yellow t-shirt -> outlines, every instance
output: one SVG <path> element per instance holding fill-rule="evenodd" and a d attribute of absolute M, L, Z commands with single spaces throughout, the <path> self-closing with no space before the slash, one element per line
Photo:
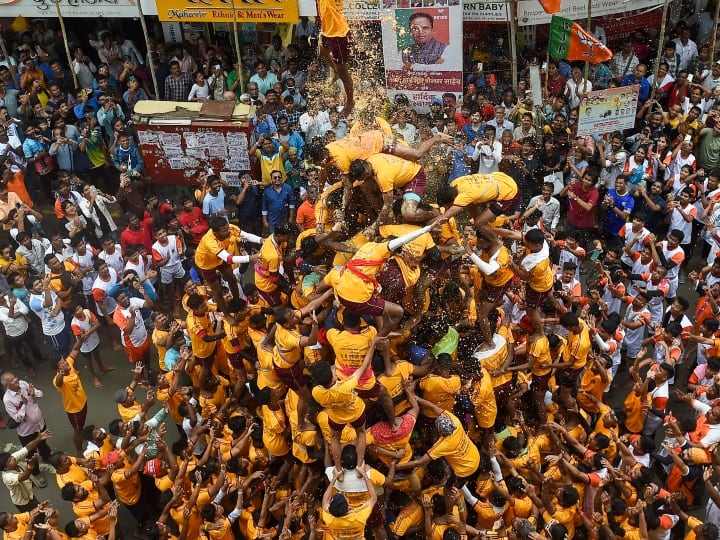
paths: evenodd
<path fill-rule="evenodd" d="M 416 257 L 421 258 L 425 251 L 432 249 L 436 245 L 430 233 L 426 233 L 406 244 L 402 248 L 403 251 L 408 251 Z M 380 235 L 384 238 L 391 236 L 399 237 L 421 229 L 418 225 L 404 224 L 397 224 L 395 225 L 381 225 L 379 228 Z"/>
<path fill-rule="evenodd" d="M 81 380 L 78 371 L 74 368 L 75 360 L 72 356 L 67 356 L 66 360 L 70 366 L 70 373 L 63 377 L 63 382 L 62 386 L 57 386 L 53 377 L 53 384 L 60 394 L 65 412 L 70 413 L 75 413 L 80 412 L 87 403 L 87 397 Z"/>
<path fill-rule="evenodd" d="M 358 249 L 368 242 L 368 238 L 360 231 L 350 239 L 342 243 L 348 246 L 353 247 L 357 250 Z M 343 267 L 354 255 L 353 253 L 336 251 L 332 264 L 335 267 Z M 326 279 L 330 277 L 333 272 L 332 271 L 327 274 Z M 339 278 L 339 272 L 338 274 L 338 280 Z"/>
<path fill-rule="evenodd" d="M 395 521 L 390 526 L 390 530 L 397 536 L 404 536 L 409 529 L 422 524 L 424 517 L 424 512 L 422 506 L 417 501 L 413 500 L 409 505 L 400 511 Z"/>
<path fill-rule="evenodd" d="M 245 348 L 250 345 L 250 340 L 248 335 L 249 321 L 249 317 L 247 317 L 234 324 L 230 324 L 227 318 L 223 318 L 223 328 L 226 334 L 226 337 L 222 339 L 223 349 L 230 354 L 235 353 Z M 231 343 L 235 340 L 238 342 L 238 346 L 236 347 Z"/>
<path fill-rule="evenodd" d="M 364 538 L 364 531 L 366 523 L 372 512 L 372 507 L 367 504 L 365 504 L 358 508 L 341 517 L 335 517 L 324 510 L 322 512 L 322 519 L 329 530 L 332 538 L 339 540 L 360 540 Z"/>
<path fill-rule="evenodd" d="M 357 381 L 353 376 L 343 381 L 337 383 L 330 388 L 325 388 L 319 385 L 313 387 L 312 392 L 313 397 L 327 412 L 330 419 L 337 424 L 346 424 L 354 421 L 361 417 L 365 410 L 364 402 L 359 398 L 355 392 L 357 385 Z"/>
<path fill-rule="evenodd" d="M 550 515 L 547 511 L 543 512 L 543 517 L 546 522 L 553 519 L 565 526 L 568 532 L 568 538 L 573 538 L 575 530 L 575 516 L 577 512 L 577 507 L 564 508 L 556 504 L 556 510 L 554 514 Z"/>
<path fill-rule="evenodd" d="M 591 351 L 592 345 L 587 324 L 584 320 L 579 320 L 581 330 L 579 334 L 569 332 L 566 345 L 570 359 L 572 363 L 572 369 L 581 369 L 586 365 L 589 352 Z"/>
<path fill-rule="evenodd" d="M 267 387 L 270 387 L 271 389 L 280 391 L 284 388 L 284 384 L 278 377 L 273 366 L 273 352 L 266 350 L 259 345 L 256 349 L 258 358 L 257 367 L 257 384 L 260 389 Z"/>
<path fill-rule="evenodd" d="M 111 478 L 115 491 L 117 497 L 120 502 L 127 505 L 133 505 L 139 501 L 141 493 L 141 482 L 139 474 L 133 474 L 126 478 L 125 471 L 128 468 L 127 465 L 121 469 L 113 471 Z M 127 456 L 123 459 L 127 460 Z"/>
<path fill-rule="evenodd" d="M 349 26 L 343 14 L 343 5 L 342 0 L 335 1 L 331 0 L 318 0 L 317 5 L 318 13 L 321 23 L 321 35 L 328 37 L 343 37 L 347 35 L 349 31 Z"/>
<path fill-rule="evenodd" d="M 514 272 L 508 267 L 511 260 L 511 253 L 503 244 L 494 260 L 499 264 L 500 268 L 490 275 L 483 275 L 484 282 L 493 287 L 502 287 L 514 277 Z M 490 261 L 490 253 L 483 251 L 480 255 L 480 259 L 487 263 Z"/>
<path fill-rule="evenodd" d="M 546 336 L 543 335 L 533 342 L 528 345 L 528 355 L 535 359 L 531 369 L 532 374 L 539 377 L 547 375 L 551 370 L 550 366 L 552 363 L 550 352 L 549 342 Z"/>
<path fill-rule="evenodd" d="M 290 452 L 290 448 L 285 437 L 287 426 L 286 417 L 281 407 L 277 410 L 272 410 L 266 405 L 261 406 L 261 417 L 263 421 L 263 442 L 268 451 L 275 456 L 283 456 Z"/>
<path fill-rule="evenodd" d="M 158 354 L 158 358 L 159 366 L 162 372 L 167 372 L 168 370 L 165 363 L 164 358 L 167 351 L 167 347 L 158 345 L 160 340 L 165 340 L 169 334 L 169 332 L 155 328 L 151 336 L 152 342 L 155 346 L 157 350 Z"/>
<path fill-rule="evenodd" d="M 188 314 L 186 319 L 187 329 L 190 338 L 192 350 L 194 355 L 199 358 L 208 358 L 214 353 L 216 346 L 216 341 L 205 342 L 201 335 L 213 335 L 213 326 L 208 313 L 202 316 L 198 316 L 191 310 Z"/>
<path fill-rule="evenodd" d="M 373 167 L 378 185 L 382 193 L 391 192 L 396 188 L 403 187 L 414 179 L 422 167 L 420 164 L 389 154 L 379 153 L 369 157 L 366 161 Z"/>
<path fill-rule="evenodd" d="M 529 271 L 530 275 L 530 279 L 527 281 L 527 285 L 535 291 L 540 293 L 550 291 L 554 283 L 554 277 L 549 257 L 540 261 Z"/>
<path fill-rule="evenodd" d="M 385 136 L 381 130 L 372 130 L 356 135 L 347 135 L 340 140 L 329 143 L 326 147 L 335 164 L 339 169 L 341 173 L 346 174 L 349 172 L 350 164 L 357 159 L 367 159 L 376 154 L 382 152 L 385 142 Z"/>
<path fill-rule="evenodd" d="M 276 345 L 274 349 L 273 358 L 273 362 L 275 366 L 286 369 L 292 368 L 300 359 L 301 351 L 300 341 L 301 337 L 296 329 L 290 330 L 278 324 L 276 327 L 275 341 Z"/>
<path fill-rule="evenodd" d="M 497 412 L 497 406 L 491 377 L 485 368 L 481 368 L 482 377 L 479 381 L 475 381 L 472 389 L 471 400 L 475 407 L 475 417 L 478 423 L 481 428 L 491 428 L 495 423 Z"/>
<path fill-rule="evenodd" d="M 336 376 L 341 382 L 351 376 L 353 372 L 362 365 L 364 358 L 377 331 L 374 327 L 368 326 L 359 332 L 341 331 L 334 328 L 328 330 L 326 337 L 335 354 Z M 369 368 L 361 378 L 357 388 L 363 390 L 369 390 L 374 386 L 376 380 L 373 371 Z"/>
<path fill-rule="evenodd" d="M 379 243 L 368 242 L 358 250 L 343 270 L 335 290 L 339 297 L 347 301 L 357 303 L 365 303 L 374 295 L 377 283 L 375 277 L 392 253 L 388 248 L 388 242 Z"/>
<path fill-rule="evenodd" d="M 504 326 L 498 330 L 493 343 L 503 341 L 504 345 L 495 345 L 492 350 L 475 353 L 482 367 L 489 372 L 497 371 L 502 369 L 506 362 L 508 357 L 508 344 L 511 340 L 512 336 L 508 328 Z M 493 387 L 497 387 L 509 382 L 512 378 L 512 373 L 507 372 L 499 374 L 497 377 L 491 377 Z"/>
<path fill-rule="evenodd" d="M 316 230 L 317 233 L 327 232 L 331 229 L 336 210 L 336 208 L 330 208 L 326 206 L 325 202 L 328 196 L 338 190 L 343 188 L 342 182 L 337 182 L 321 193 L 315 206 Z"/>
<path fill-rule="evenodd" d="M 453 470 L 456 476 L 460 478 L 464 478 L 473 474 L 479 466 L 480 457 L 478 449 L 468 436 L 458 418 L 448 411 L 443 411 L 443 414 L 452 420 L 456 428 L 454 432 L 449 436 L 440 438 L 426 454 L 433 459 L 437 459 L 444 457 Z"/>
<path fill-rule="evenodd" d="M 385 372 L 378 377 L 379 382 L 387 389 L 388 393 L 395 405 L 395 411 L 396 415 L 403 414 L 409 407 L 402 385 L 403 381 L 408 379 L 412 376 L 414 369 L 414 365 L 405 361 L 396 361 L 394 367 L 393 372 L 388 376 Z"/>
<path fill-rule="evenodd" d="M 473 204 L 482 204 L 500 200 L 509 200 L 514 198 L 517 194 L 518 190 L 516 182 L 509 176 L 500 172 L 496 172 L 488 174 L 477 174 L 462 176 L 454 180 L 450 185 L 458 189 L 458 194 L 453 203 L 454 205 L 463 207 Z"/>
<path fill-rule="evenodd" d="M 331 444 L 332 431 L 329 425 L 327 411 L 321 410 L 317 415 L 317 424 L 321 430 L 323 438 L 326 444 Z M 341 434 L 340 440 L 342 445 L 351 444 L 355 444 L 357 440 L 357 432 L 351 425 L 346 424 Z M 367 442 L 368 445 L 373 443 Z"/>
<path fill-rule="evenodd" d="M 275 291 L 278 287 L 271 275 L 280 272 L 282 264 L 284 244 L 276 244 L 273 234 L 264 240 L 259 254 L 259 258 L 255 265 L 255 284 L 260 291 L 269 292 Z"/>
<path fill-rule="evenodd" d="M 430 374 L 420 380 L 419 385 L 423 392 L 424 399 L 433 403 L 444 410 L 453 410 L 455 402 L 455 397 L 461 389 L 461 382 L 460 377 L 456 375 L 452 375 L 446 378 L 438 375 Z M 438 416 L 432 410 L 422 407 L 422 413 L 430 418 L 435 418 Z"/>
<path fill-rule="evenodd" d="M 231 255 L 239 255 L 237 244 L 240 240 L 240 230 L 236 225 L 229 224 L 230 232 L 229 238 L 219 241 L 212 229 L 208 230 L 199 242 L 195 255 L 195 265 L 202 270 L 210 270 L 218 268 L 222 262 L 217 256 L 220 251 L 225 250 Z"/>

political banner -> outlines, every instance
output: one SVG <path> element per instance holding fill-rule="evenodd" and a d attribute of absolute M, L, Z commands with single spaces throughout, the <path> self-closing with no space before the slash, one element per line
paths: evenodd
<path fill-rule="evenodd" d="M 344 8 L 343 12 L 348 21 L 375 21 L 391 15 L 395 8 L 407 9 L 413 7 L 440 7 L 458 4 L 461 0 L 345 0 L 343 4 Z M 490 2 L 481 0 L 462 0 L 462 16 L 464 21 L 504 23 L 508 21 L 507 8 L 507 2 L 503 1 Z M 299 14 L 303 16 L 317 16 L 315 0 L 298 0 Z"/>
<path fill-rule="evenodd" d="M 625 0 L 603 0 L 599 2 L 592 1 L 592 17 L 623 14 L 630 10 L 646 9 L 663 4 L 663 0 L 634 0 L 631 4 Z M 519 26 L 550 24 L 552 15 L 545 10 L 539 0 L 518 0 L 517 5 L 517 20 Z M 559 11 L 555 14 L 562 17 L 573 20 L 585 20 L 587 16 L 587 0 L 562 0 Z"/>
<path fill-rule="evenodd" d="M 639 85 L 613 88 L 588 93 L 582 96 L 579 109 L 577 136 L 598 135 L 634 128 L 635 123 L 639 90 Z"/>
<path fill-rule="evenodd" d="M 392 96 L 394 89 L 412 95 L 415 105 L 422 107 L 429 106 L 429 102 L 432 97 L 439 97 L 446 92 L 462 93 L 463 65 L 462 45 L 463 41 L 462 22 L 462 7 L 457 4 L 444 7 L 421 7 L 406 9 L 397 8 L 389 11 L 393 16 L 383 18 L 381 23 L 386 74 L 387 88 Z M 414 4 L 423 0 L 413 0 Z"/>

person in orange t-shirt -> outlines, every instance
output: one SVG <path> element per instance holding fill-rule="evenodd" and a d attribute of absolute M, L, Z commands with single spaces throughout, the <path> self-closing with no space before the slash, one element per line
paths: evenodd
<path fill-rule="evenodd" d="M 316 228 L 317 221 L 315 215 L 315 206 L 318 200 L 319 195 L 317 186 L 309 185 L 307 191 L 305 201 L 300 206 L 297 211 L 296 220 L 302 231 L 308 230 Z"/>

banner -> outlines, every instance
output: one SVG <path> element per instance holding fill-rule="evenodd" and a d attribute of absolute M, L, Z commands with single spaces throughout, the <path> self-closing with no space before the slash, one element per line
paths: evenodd
<path fill-rule="evenodd" d="M 35 18 L 44 17 L 57 18 L 57 12 L 55 4 L 59 3 L 63 18 L 75 18 L 82 17 L 95 19 L 100 18 L 108 19 L 117 18 L 138 18 L 137 0 L 0 0 L 0 13 L 11 17 L 22 16 L 29 18 Z M 154 15 L 158 13 L 154 0 L 142 0 L 142 8 L 145 15 Z"/>
<path fill-rule="evenodd" d="M 548 46 L 548 54 L 552 58 L 574 61 L 580 60 L 592 63 L 598 63 L 609 61 L 612 57 L 612 52 L 606 46 L 585 30 L 577 23 L 563 17 L 552 16 Z"/>
<path fill-rule="evenodd" d="M 419 7 L 424 4 L 429 7 L 440 7 L 446 5 L 455 5 L 459 0 L 454 3 L 448 0 L 432 0 L 428 1 L 418 0 L 344 0 L 344 15 L 348 21 L 374 21 L 390 15 L 389 12 L 396 7 L 401 8 Z M 476 0 L 463 0 L 463 21 L 498 22 L 504 23 L 508 21 L 507 8 L 507 3 L 503 1 L 491 2 Z M 315 0 L 298 0 L 299 14 L 305 16 L 317 16 Z"/>
<path fill-rule="evenodd" d="M 490 2 L 465 0 L 463 3 L 463 21 L 470 21 L 495 22 L 508 22 L 507 6 L 507 2 Z"/>
<path fill-rule="evenodd" d="M 246 0 L 156 0 L 158 17 L 160 21 L 201 22 L 217 22 L 234 23 L 233 8 L 238 22 L 248 22 L 295 23 L 299 20 L 297 0 L 275 0 L 265 3 L 259 3 Z"/>
<path fill-rule="evenodd" d="M 600 2 L 592 2 L 592 17 L 599 17 L 609 15 L 619 15 L 631 10 L 643 9 L 663 5 L 663 0 L 633 0 L 632 4 L 624 0 L 604 0 Z M 518 0 L 517 5 L 517 18 L 519 26 L 550 24 L 552 15 L 546 12 L 538 0 Z M 563 0 L 557 15 L 572 20 L 587 19 L 587 0 Z"/>
<path fill-rule="evenodd" d="M 639 89 L 639 85 L 614 88 L 587 93 L 582 97 L 579 109 L 577 136 L 599 135 L 633 128 L 635 124 Z"/>
<path fill-rule="evenodd" d="M 393 16 L 382 19 L 382 33 L 387 85 L 391 95 L 398 91 L 408 94 L 417 106 L 426 107 L 433 97 L 439 97 L 446 92 L 462 93 L 463 80 L 462 29 L 462 7 L 457 4 L 453 6 L 430 8 L 398 9 L 392 10 Z"/>

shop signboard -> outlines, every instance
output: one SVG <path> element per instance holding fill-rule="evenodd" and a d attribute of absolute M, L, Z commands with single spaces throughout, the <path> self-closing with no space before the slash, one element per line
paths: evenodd
<path fill-rule="evenodd" d="M 56 3 L 58 3 L 63 17 L 68 18 L 134 18 L 138 17 L 138 11 L 137 0 L 0 0 L 0 11 L 8 10 L 8 15 L 30 18 L 57 17 Z M 156 4 L 154 0 L 142 0 L 142 7 L 144 15 L 153 15 L 157 14 Z"/>
<path fill-rule="evenodd" d="M 157 13 L 160 21 L 185 22 L 217 22 L 232 23 L 236 17 L 237 22 L 272 23 L 295 23 L 299 20 L 297 0 L 273 0 L 266 2 L 258 0 L 157 0 Z"/>
<path fill-rule="evenodd" d="M 603 0 L 592 2 L 592 17 L 598 17 L 625 13 L 631 9 L 635 10 L 651 8 L 663 4 L 663 0 L 634 0 L 631 4 L 626 0 Z M 550 24 L 552 15 L 545 12 L 538 0 L 518 0 L 517 5 L 517 18 L 519 26 Z M 560 11 L 554 15 L 573 20 L 586 19 L 588 2 L 584 0 L 562 0 Z"/>

